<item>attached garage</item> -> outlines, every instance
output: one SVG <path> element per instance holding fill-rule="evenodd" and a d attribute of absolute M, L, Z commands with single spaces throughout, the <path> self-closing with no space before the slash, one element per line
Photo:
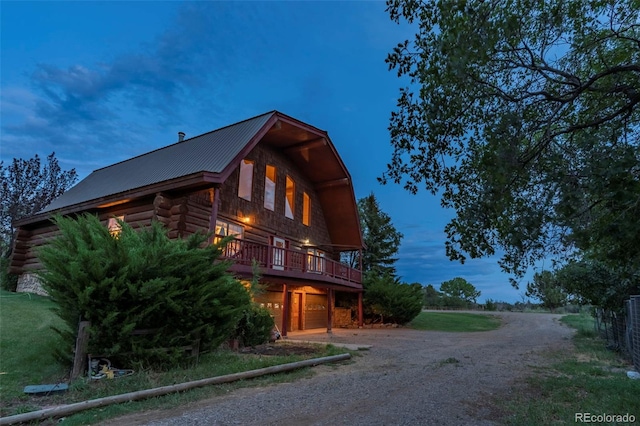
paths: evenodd
<path fill-rule="evenodd" d="M 283 309 L 282 300 L 283 296 L 281 292 L 266 291 L 265 293 L 255 298 L 255 300 L 260 306 L 265 308 L 269 310 L 274 318 L 275 324 L 279 327 L 281 327 L 283 318 Z"/>
<path fill-rule="evenodd" d="M 305 329 L 322 328 L 326 328 L 328 317 L 327 295 L 323 294 L 306 294 L 305 307 Z"/>

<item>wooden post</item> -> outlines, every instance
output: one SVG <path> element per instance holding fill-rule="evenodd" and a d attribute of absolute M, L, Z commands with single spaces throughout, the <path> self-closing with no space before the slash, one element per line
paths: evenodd
<path fill-rule="evenodd" d="M 212 206 L 209 225 L 209 231 L 211 234 L 209 241 L 212 245 L 215 240 L 215 230 L 218 213 L 219 208 L 220 196 L 220 190 L 219 186 L 215 186 L 211 194 L 212 198 Z"/>
<path fill-rule="evenodd" d="M 87 357 L 87 348 L 89 336 L 88 328 L 90 327 L 90 322 L 86 321 L 80 321 L 78 329 L 78 333 L 75 348 L 74 360 L 70 380 L 72 381 L 82 375 L 86 367 Z"/>
<path fill-rule="evenodd" d="M 288 289 L 286 284 L 283 284 L 282 289 L 283 292 L 282 307 L 283 312 L 282 317 L 282 324 L 281 333 L 283 338 L 287 338 L 287 333 L 289 317 Z"/>
<path fill-rule="evenodd" d="M 334 301 L 334 292 L 333 288 L 328 290 L 327 301 L 327 322 L 328 320 L 327 329 L 327 333 L 332 334 L 332 313 Z"/>
<path fill-rule="evenodd" d="M 359 292 L 358 295 L 358 327 L 361 328 L 363 327 L 363 292 Z"/>

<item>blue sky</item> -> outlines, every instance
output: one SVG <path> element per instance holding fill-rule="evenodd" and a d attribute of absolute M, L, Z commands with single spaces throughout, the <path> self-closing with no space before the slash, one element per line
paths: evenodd
<path fill-rule="evenodd" d="M 95 169 L 176 142 L 178 130 L 193 136 L 275 109 L 327 131 L 353 177 L 357 199 L 374 192 L 383 211 L 390 215 L 396 228 L 404 234 L 397 269 L 403 281 L 436 285 L 460 275 L 482 291 L 481 300 L 521 301 L 525 291 L 513 289 L 497 265 L 497 259 L 468 260 L 464 265 L 446 259 L 443 228 L 454 212 L 442 210 L 438 199 L 425 191 L 412 195 L 396 185 L 380 186 L 377 181 L 392 156 L 387 127 L 391 111 L 395 108 L 398 89 L 407 84 L 383 62 L 395 44 L 412 36 L 411 27 L 390 21 L 383 2 L 2 2 L 0 6 L 1 26 L 0 103 L 1 159 L 43 157 L 54 151 L 64 169 L 76 168 L 81 179 Z"/>

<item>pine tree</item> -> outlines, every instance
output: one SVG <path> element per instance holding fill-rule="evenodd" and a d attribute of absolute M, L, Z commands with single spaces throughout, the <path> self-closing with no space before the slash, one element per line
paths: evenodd
<path fill-rule="evenodd" d="M 358 201 L 358 206 L 363 237 L 366 248 L 363 254 L 362 262 L 363 272 L 373 271 L 381 275 L 388 274 L 395 277 L 396 271 L 394 264 L 398 260 L 394 256 L 397 254 L 403 234 L 397 231 L 393 225 L 389 216 L 380 209 L 374 194 L 372 192 L 369 196 L 362 198 Z"/>

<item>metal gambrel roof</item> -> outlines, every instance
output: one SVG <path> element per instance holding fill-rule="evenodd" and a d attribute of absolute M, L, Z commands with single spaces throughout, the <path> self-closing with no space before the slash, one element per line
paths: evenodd
<path fill-rule="evenodd" d="M 309 179 L 318 193 L 332 242 L 337 247 L 361 248 L 363 244 L 356 202 L 350 175 L 326 132 L 276 111 L 272 111 L 253 118 L 179 142 L 107 167 L 96 170 L 36 215 L 16 221 L 17 227 L 49 220 L 51 213 L 68 214 L 121 203 L 160 192 L 189 187 L 207 187 L 223 183 L 245 155 L 258 143 L 264 143 L 282 151 Z"/>
<path fill-rule="evenodd" d="M 52 202 L 41 213 L 57 210 L 84 202 L 109 196 L 201 172 L 221 173 L 229 164 L 245 147 L 275 113 L 273 111 L 256 117 L 176 143 L 95 171 Z"/>

